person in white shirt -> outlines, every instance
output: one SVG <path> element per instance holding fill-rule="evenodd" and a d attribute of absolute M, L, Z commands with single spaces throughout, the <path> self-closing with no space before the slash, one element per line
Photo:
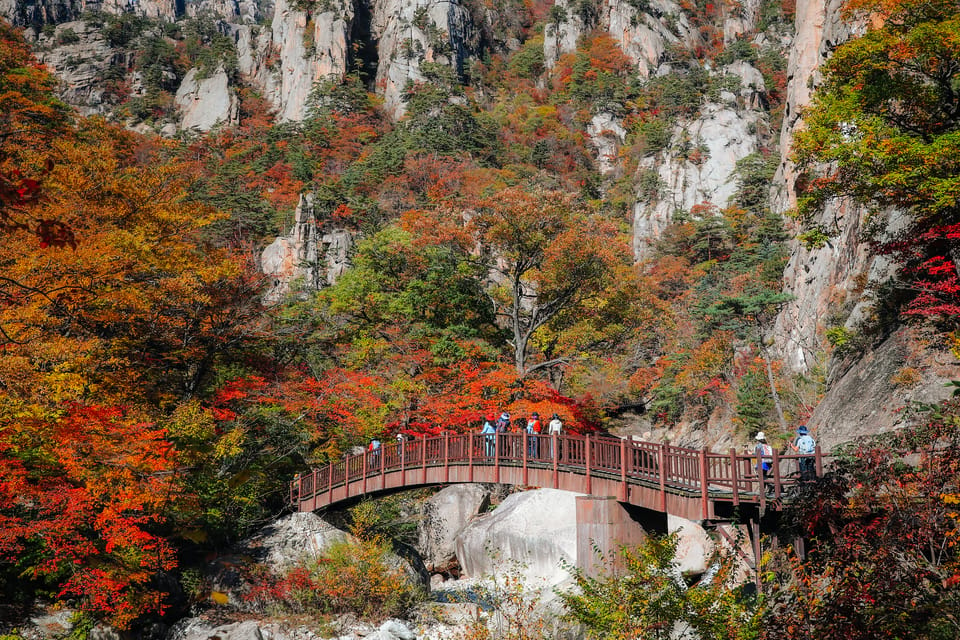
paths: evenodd
<path fill-rule="evenodd" d="M 562 422 L 557 413 L 554 413 L 548 425 L 548 435 L 552 436 L 555 435 L 559 436 L 562 431 Z M 551 437 L 551 458 L 556 454 L 553 449 L 554 445 L 554 441 Z"/>

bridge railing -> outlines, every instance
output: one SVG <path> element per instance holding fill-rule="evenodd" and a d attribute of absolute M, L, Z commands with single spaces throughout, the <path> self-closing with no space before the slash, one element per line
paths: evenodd
<path fill-rule="evenodd" d="M 709 495 L 724 494 L 736 505 L 741 501 L 763 503 L 766 498 L 761 482 L 778 499 L 787 488 L 799 481 L 798 460 L 807 456 L 772 454 L 772 468 L 761 481 L 756 470 L 756 459 L 753 452 L 738 452 L 732 449 L 725 453 L 606 436 L 552 435 L 516 433 L 484 434 L 471 433 L 409 439 L 385 444 L 377 450 L 351 455 L 308 474 L 298 475 L 291 484 L 291 501 L 295 503 L 365 478 L 399 470 L 464 464 L 536 467 L 556 466 L 566 472 L 618 475 L 626 482 L 659 485 L 660 489 L 702 494 L 705 501 Z M 823 460 L 818 446 L 815 455 L 816 474 L 821 476 Z"/>

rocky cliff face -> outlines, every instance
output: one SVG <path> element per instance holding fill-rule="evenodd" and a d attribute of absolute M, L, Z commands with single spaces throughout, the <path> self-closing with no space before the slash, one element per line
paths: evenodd
<path fill-rule="evenodd" d="M 398 118 L 404 114 L 403 90 L 409 82 L 424 81 L 424 64 L 445 65 L 460 75 L 481 53 L 481 35 L 498 16 L 496 10 L 472 11 L 460 0 L 326 0 L 319 2 L 244 0 L 103 0 L 0 0 L 0 13 L 17 24 L 30 26 L 40 57 L 63 81 L 63 97 L 86 113 L 108 113 L 123 98 L 116 93 L 124 89 L 135 97 L 148 95 L 145 79 L 131 70 L 134 53 L 106 36 L 97 25 L 77 19 L 95 9 L 113 15 L 140 15 L 171 22 L 187 18 L 212 18 L 218 32 L 233 39 L 236 65 L 192 70 L 180 78 L 168 70 L 161 72 L 161 82 L 176 86 L 176 116 L 156 121 L 151 127 L 167 136 L 188 128 L 200 132 L 237 122 L 237 85 L 246 84 L 273 104 L 278 120 L 299 121 L 308 114 L 311 92 L 319 80 L 342 77 L 350 68 L 364 67 L 387 112 Z M 819 67 L 834 47 L 864 29 L 839 17 L 842 0 L 797 3 L 794 33 L 772 27 L 759 28 L 761 0 L 721 5 L 709 31 L 672 0 L 604 0 L 595 4 L 557 0 L 543 33 L 543 58 L 548 68 L 576 48 L 578 38 L 596 28 L 606 31 L 635 65 L 637 77 L 651 81 L 681 72 L 676 54 L 709 46 L 711 37 L 729 45 L 743 39 L 755 50 L 771 51 L 788 60 L 783 118 L 777 147 L 767 84 L 760 70 L 746 59 L 698 69 L 714 88 L 705 92 L 695 109 L 672 121 L 662 148 L 637 160 L 634 181 L 639 185 L 632 215 L 635 258 L 644 260 L 677 211 L 704 217 L 729 204 L 736 189 L 736 163 L 752 154 L 774 152 L 780 160 L 771 195 L 773 210 L 786 214 L 795 203 L 796 176 L 789 159 L 790 142 L 819 79 Z M 828 381 L 838 381 L 853 371 L 893 360 L 881 358 L 859 364 L 829 358 L 830 346 L 823 336 L 831 326 L 855 330 L 871 313 L 865 289 L 891 275 L 891 265 L 870 254 L 861 237 L 866 211 L 842 200 L 825 209 L 817 222 L 832 232 L 831 241 L 814 249 L 795 243 L 784 276 L 784 290 L 794 297 L 780 312 L 769 340 L 789 371 L 802 374 L 825 368 Z M 307 197 L 298 208 L 294 228 L 264 251 L 263 268 L 276 282 L 267 299 L 279 300 L 296 281 L 311 290 L 331 282 L 345 266 L 353 238 L 341 229 L 318 229 Z M 604 177 L 623 175 L 627 127 L 614 112 L 598 111 L 585 129 L 594 149 L 595 166 Z M 958 373 L 918 363 L 922 374 L 911 389 L 876 388 L 876 394 L 898 394 L 905 399 L 937 397 L 943 378 Z M 840 418 L 840 431 L 860 432 L 867 417 Z M 896 424 L 896 414 L 868 417 L 882 428 Z M 508 39 L 495 45 L 514 49 L 520 43 Z M 889 223 L 896 225 L 898 212 L 892 211 Z M 833 419 L 839 410 L 836 402 L 829 411 Z M 828 420 L 817 413 L 812 425 Z M 897 370 L 885 371 L 888 380 Z"/>
<path fill-rule="evenodd" d="M 874 348 L 845 356 L 833 355 L 824 334 L 830 328 L 841 327 L 855 334 L 871 323 L 872 301 L 867 291 L 893 275 L 893 266 L 882 256 L 872 255 L 862 236 L 869 212 L 852 202 L 843 200 L 830 203 L 813 222 L 830 232 L 831 239 L 819 248 L 808 248 L 795 240 L 784 276 L 784 291 L 795 296 L 778 315 L 771 338 L 787 367 L 804 375 L 819 367 L 826 373 L 827 392 L 808 422 L 826 447 L 856 436 L 888 430 L 897 426 L 904 418 L 901 408 L 913 401 L 935 402 L 949 395 L 945 382 L 960 376 L 960 368 L 952 355 L 907 329 L 897 330 Z M 821 80 L 819 68 L 836 46 L 863 32 L 865 26 L 841 19 L 841 0 L 822 3 L 797 3 L 796 34 L 790 50 L 786 108 L 780 142 L 781 163 L 775 178 L 771 201 L 775 210 L 786 213 L 796 204 L 796 175 L 789 155 L 794 132 L 802 126 L 802 112 Z M 902 222 L 901 212 L 886 211 L 886 227 L 894 231 Z"/>

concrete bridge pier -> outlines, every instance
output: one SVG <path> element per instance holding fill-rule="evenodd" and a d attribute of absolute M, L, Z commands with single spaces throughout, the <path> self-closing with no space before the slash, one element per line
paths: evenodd
<path fill-rule="evenodd" d="M 614 496 L 593 496 L 587 495 L 576 497 L 577 547 L 577 565 L 587 576 L 598 577 L 606 568 L 618 572 L 624 569 L 621 557 L 618 552 L 621 546 L 636 546 L 643 542 L 647 535 L 644 529 Z M 604 559 L 614 560 L 612 567 L 605 566 Z"/>

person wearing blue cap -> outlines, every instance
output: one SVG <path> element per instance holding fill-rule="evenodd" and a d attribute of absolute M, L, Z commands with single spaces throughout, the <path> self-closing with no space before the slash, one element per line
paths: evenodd
<path fill-rule="evenodd" d="M 805 425 L 800 425 L 797 429 L 797 436 L 791 446 L 794 452 L 801 454 L 803 456 L 798 461 L 799 472 L 801 481 L 811 481 L 815 479 L 815 461 L 813 457 L 816 449 L 816 443 Z"/>

